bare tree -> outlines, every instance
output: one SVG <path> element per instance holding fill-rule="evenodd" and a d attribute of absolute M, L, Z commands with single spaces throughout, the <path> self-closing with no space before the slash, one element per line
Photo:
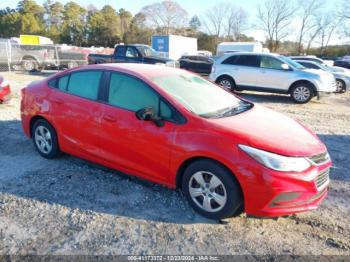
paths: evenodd
<path fill-rule="evenodd" d="M 216 36 L 220 36 L 223 34 L 225 25 L 225 16 L 226 18 L 230 8 L 230 4 L 223 2 L 218 4 L 217 4 L 207 10 L 202 18 L 203 24 L 207 31 L 211 34 Z"/>
<path fill-rule="evenodd" d="M 239 39 L 242 34 L 242 32 L 248 28 L 248 15 L 246 11 L 242 8 L 240 7 L 238 8 L 234 6 L 231 6 L 231 7 L 228 14 L 227 21 L 227 28 L 226 30 L 227 36 L 233 36 L 233 40 L 239 41 Z"/>
<path fill-rule="evenodd" d="M 178 28 L 182 27 L 187 24 L 188 16 L 187 12 L 176 2 L 171 0 L 166 0 L 160 3 L 156 3 L 143 7 L 141 11 L 145 16 L 147 24 L 151 27 L 157 28 L 161 30 L 165 34 L 170 34 L 174 28 Z"/>
<path fill-rule="evenodd" d="M 207 10 L 202 18 L 203 24 L 207 31 L 209 33 L 218 37 L 221 36 L 228 36 L 233 37 L 236 41 L 242 33 L 247 27 L 248 21 L 248 15 L 245 9 L 236 6 L 227 2 L 222 2 L 213 6 Z"/>
<path fill-rule="evenodd" d="M 317 14 L 320 9 L 323 6 L 324 2 L 323 0 L 300 0 L 298 1 L 300 8 L 300 13 L 299 11 L 301 22 L 300 30 L 298 38 L 298 53 L 301 54 L 302 52 L 304 39 L 307 34 L 314 29 L 319 29 L 316 19 L 315 14 Z"/>
<path fill-rule="evenodd" d="M 339 25 L 341 21 L 341 17 L 337 16 L 336 17 L 336 12 L 331 10 L 327 10 L 327 11 L 323 13 L 318 15 L 318 27 L 320 28 L 319 33 L 318 41 L 320 45 L 321 49 L 320 51 L 321 55 L 323 55 L 329 44 L 331 39 Z"/>
<path fill-rule="evenodd" d="M 288 29 L 293 19 L 295 14 L 296 8 L 293 1 L 289 0 L 265 0 L 263 5 L 258 4 L 257 16 L 259 27 L 267 34 L 267 38 L 271 51 L 277 51 L 280 41 L 284 39 L 289 33 Z"/>

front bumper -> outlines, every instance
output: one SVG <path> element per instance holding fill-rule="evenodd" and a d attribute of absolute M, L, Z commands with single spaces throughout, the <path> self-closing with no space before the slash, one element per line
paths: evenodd
<path fill-rule="evenodd" d="M 329 181 L 329 171 L 332 165 L 331 160 L 318 166 L 314 165 L 304 172 L 300 173 L 291 173 L 275 171 L 267 168 L 257 163 L 250 162 L 246 168 L 240 168 L 239 180 L 243 189 L 244 201 L 244 211 L 249 215 L 263 217 L 275 217 L 293 214 L 312 210 L 316 209 L 327 196 Z"/>

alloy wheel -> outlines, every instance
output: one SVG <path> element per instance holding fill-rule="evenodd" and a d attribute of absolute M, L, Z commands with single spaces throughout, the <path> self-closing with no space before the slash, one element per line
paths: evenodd
<path fill-rule="evenodd" d="M 35 131 L 34 138 L 36 144 L 39 150 L 44 154 L 48 154 L 51 152 L 52 148 L 52 139 L 50 131 L 45 127 L 40 125 L 40 126 L 37 127 Z"/>
<path fill-rule="evenodd" d="M 310 98 L 311 94 L 311 93 L 308 87 L 302 86 L 298 86 L 300 87 L 295 88 L 294 93 L 294 97 L 296 101 L 302 102 L 306 101 Z"/>
<path fill-rule="evenodd" d="M 227 199 L 227 194 L 226 189 L 222 181 L 216 176 L 212 173 L 204 171 L 201 171 L 194 173 L 189 181 L 189 192 L 192 199 L 197 206 L 204 210 L 208 212 L 216 212 L 222 209 L 226 205 Z"/>
<path fill-rule="evenodd" d="M 226 80 L 221 80 L 219 84 L 223 87 L 230 90 L 232 89 L 232 85 L 231 85 L 230 81 Z"/>

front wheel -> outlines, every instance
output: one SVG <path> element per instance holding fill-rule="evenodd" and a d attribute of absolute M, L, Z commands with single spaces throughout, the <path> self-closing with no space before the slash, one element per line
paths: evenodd
<path fill-rule="evenodd" d="M 224 88 L 232 92 L 236 91 L 236 85 L 233 79 L 227 76 L 221 76 L 223 77 L 219 77 L 216 82 L 218 84 Z"/>
<path fill-rule="evenodd" d="M 54 129 L 46 120 L 40 119 L 41 120 L 37 120 L 33 126 L 32 131 L 32 136 L 34 144 L 34 145 L 37 150 L 42 157 L 51 159 L 59 155 L 60 152 L 58 142 L 57 135 Z"/>
<path fill-rule="evenodd" d="M 307 83 L 300 83 L 302 84 L 298 84 L 292 88 L 291 93 L 291 97 L 295 103 L 302 104 L 306 103 L 310 101 L 314 95 L 313 89 L 311 85 Z"/>
<path fill-rule="evenodd" d="M 194 210 L 205 217 L 212 219 L 218 220 L 233 216 L 243 205 L 243 199 L 240 186 L 234 177 L 226 168 L 215 162 L 210 160 L 200 160 L 191 164 L 185 171 L 182 182 L 182 189 L 187 199 Z"/>
<path fill-rule="evenodd" d="M 39 70 L 39 66 L 37 62 L 37 61 L 31 58 L 27 58 L 22 61 L 22 67 L 25 71 L 30 72 L 41 71 Z"/>

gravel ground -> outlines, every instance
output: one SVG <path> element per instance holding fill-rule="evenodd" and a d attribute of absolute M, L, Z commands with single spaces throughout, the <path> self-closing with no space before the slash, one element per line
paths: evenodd
<path fill-rule="evenodd" d="M 258 103 L 287 114 L 301 121 L 313 129 L 327 145 L 334 163 L 334 167 L 331 173 L 330 194 L 318 210 L 276 219 L 263 219 L 241 216 L 229 219 L 221 223 L 206 219 L 194 213 L 178 191 L 173 191 L 155 184 L 145 182 L 67 155 L 55 160 L 42 159 L 35 151 L 32 142 L 24 136 L 21 128 L 19 111 L 20 97 L 20 89 L 31 81 L 41 79 L 43 75 L 30 75 L 15 73 L 2 73 L 10 82 L 13 92 L 13 99 L 7 104 L 0 105 L 0 254 L 103 254 L 107 255 L 124 254 L 235 254 L 274 255 L 286 254 L 301 255 L 350 255 L 350 172 L 350 93 L 333 95 L 319 101 L 315 100 L 306 105 L 294 105 L 287 97 L 275 95 L 244 93 L 242 96 Z"/>

